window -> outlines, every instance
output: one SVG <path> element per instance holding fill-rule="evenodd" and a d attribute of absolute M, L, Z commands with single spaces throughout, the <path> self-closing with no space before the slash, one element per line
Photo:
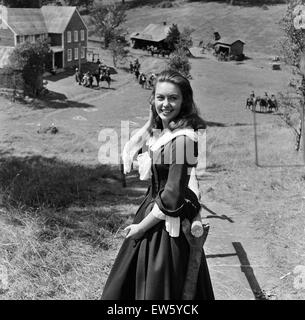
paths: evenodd
<path fill-rule="evenodd" d="M 84 59 L 85 57 L 85 49 L 83 46 L 81 49 L 81 58 Z"/>
<path fill-rule="evenodd" d="M 22 44 L 25 42 L 25 37 L 23 36 L 19 36 L 19 43 Z"/>
<path fill-rule="evenodd" d="M 74 48 L 74 59 L 77 60 L 79 59 L 78 48 Z"/>
<path fill-rule="evenodd" d="M 78 42 L 78 31 L 74 31 L 74 42 Z"/>
<path fill-rule="evenodd" d="M 68 49 L 67 52 L 67 59 L 68 61 L 72 61 L 72 49 Z"/>
<path fill-rule="evenodd" d="M 81 32 L 81 41 L 84 41 L 85 39 L 85 31 L 83 30 L 79 31 Z"/>
<path fill-rule="evenodd" d="M 29 40 L 31 43 L 35 43 L 35 35 L 30 35 Z"/>
<path fill-rule="evenodd" d="M 71 43 L 71 31 L 67 31 L 67 42 L 70 43 Z"/>

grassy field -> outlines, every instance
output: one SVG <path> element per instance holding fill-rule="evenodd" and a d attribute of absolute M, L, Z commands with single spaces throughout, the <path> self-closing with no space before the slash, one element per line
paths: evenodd
<path fill-rule="evenodd" d="M 131 75 L 120 69 L 114 77 L 113 89 L 90 90 L 74 84 L 73 76 L 49 78 L 49 88 L 53 93 L 52 99 L 30 105 L 17 104 L 0 97 L 0 153 L 1 157 L 0 178 L 0 266 L 4 266 L 8 275 L 8 286 L 0 285 L 0 299 L 98 299 L 117 251 L 124 237 L 122 230 L 131 220 L 144 194 L 147 183 L 138 181 L 136 173 L 128 177 L 127 188 L 123 188 L 118 166 L 101 165 L 97 158 L 100 145 L 98 134 L 102 128 L 115 128 L 119 131 L 121 120 L 131 120 L 131 127 L 139 127 L 147 117 L 148 100 L 151 90 L 142 90 Z M 168 9 L 145 6 L 129 10 L 126 25 L 130 33 L 151 23 L 164 21 L 194 28 L 194 54 L 199 52 L 197 46 L 200 40 L 207 39 L 215 29 L 223 36 L 241 37 L 246 43 L 245 54 L 251 58 L 240 64 L 218 62 L 211 56 L 198 54 L 197 58 L 191 59 L 192 84 L 199 109 L 210 125 L 208 129 L 207 171 L 211 174 L 212 179 L 200 181 L 204 199 L 225 203 L 244 216 L 249 225 L 247 231 L 259 245 L 257 249 L 267 254 L 274 272 L 285 274 L 292 271 L 295 266 L 304 264 L 303 221 L 304 188 L 305 180 L 302 153 L 294 151 L 294 134 L 278 116 L 270 114 L 257 114 L 258 154 L 259 168 L 255 164 L 252 113 L 244 109 L 245 101 L 252 89 L 256 94 L 285 92 L 291 75 L 286 65 L 279 71 L 271 71 L 270 58 L 278 52 L 276 44 L 281 35 L 277 22 L 285 11 L 285 5 L 269 6 L 267 11 L 257 7 L 232 7 L 223 3 L 176 1 L 174 7 Z M 275 290 L 279 299 L 304 299 L 304 293 L 293 288 L 291 279 L 287 276 Z M 165 64 L 165 60 L 150 57 L 145 53 L 135 50 L 130 53 L 130 58 L 139 57 L 144 71 L 152 71 Z M 37 133 L 38 127 L 46 127 L 54 122 L 59 130 L 57 134 Z M 111 61 L 109 52 L 101 50 L 106 62 Z"/>

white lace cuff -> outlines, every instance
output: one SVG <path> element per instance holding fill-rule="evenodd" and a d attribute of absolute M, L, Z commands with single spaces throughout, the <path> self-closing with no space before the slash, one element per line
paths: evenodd
<path fill-rule="evenodd" d="M 178 237 L 180 233 L 180 217 L 171 217 L 164 214 L 159 208 L 157 204 L 155 204 L 151 212 L 155 217 L 161 220 L 165 220 L 165 224 L 166 230 L 172 238 L 173 237 Z"/>

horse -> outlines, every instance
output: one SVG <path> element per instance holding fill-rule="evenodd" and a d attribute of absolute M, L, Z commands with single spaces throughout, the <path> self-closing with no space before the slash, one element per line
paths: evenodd
<path fill-rule="evenodd" d="M 112 82 L 110 75 L 106 73 L 102 73 L 100 76 L 100 82 L 106 81 L 108 84 L 108 88 L 110 88 L 111 80 Z"/>
<path fill-rule="evenodd" d="M 143 73 L 141 73 L 139 79 L 139 83 L 142 87 L 143 89 L 145 84 L 146 84 L 147 78 L 145 74 Z"/>
<path fill-rule="evenodd" d="M 162 50 L 156 47 L 151 46 L 148 50 L 151 54 L 151 56 L 154 56 L 156 54 L 159 58 L 159 56 L 162 52 Z"/>
<path fill-rule="evenodd" d="M 260 112 L 264 112 L 268 111 L 269 108 L 268 99 L 267 99 L 264 97 L 257 96 L 255 100 L 255 110 L 257 105 L 258 104 L 260 108 Z"/>
<path fill-rule="evenodd" d="M 244 108 L 251 110 L 253 110 L 253 108 L 255 105 L 255 98 L 253 97 L 248 97 L 246 101 L 246 107 Z"/>
<path fill-rule="evenodd" d="M 100 77 L 100 69 L 96 70 L 93 74 L 94 78 L 95 78 L 97 83 L 97 87 L 99 87 Z"/>
<path fill-rule="evenodd" d="M 269 109 L 272 113 L 273 109 L 276 113 L 278 110 L 278 104 L 276 99 L 274 95 L 271 95 L 271 97 L 268 101 L 269 107 Z"/>
<path fill-rule="evenodd" d="M 250 95 L 250 97 L 248 97 L 246 101 L 246 105 L 245 108 L 250 110 L 254 110 L 253 109 L 255 106 L 255 94 L 253 90 Z"/>
<path fill-rule="evenodd" d="M 160 51 L 162 52 L 161 53 L 162 57 L 166 57 L 165 56 L 169 57 L 171 53 L 171 51 L 169 50 L 164 49 Z"/>
<path fill-rule="evenodd" d="M 156 77 L 154 74 L 152 74 L 148 77 L 147 78 L 145 84 L 145 88 L 147 89 L 151 89 L 154 85 Z"/>

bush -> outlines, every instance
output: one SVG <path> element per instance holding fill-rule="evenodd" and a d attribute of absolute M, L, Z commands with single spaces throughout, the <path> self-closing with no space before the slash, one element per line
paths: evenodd
<path fill-rule="evenodd" d="M 169 8 L 173 7 L 173 3 L 169 1 L 163 1 L 165 2 L 161 2 L 161 3 L 157 5 L 157 7 L 164 8 Z"/>
<path fill-rule="evenodd" d="M 179 50 L 174 51 L 171 56 L 168 63 L 168 68 L 176 70 L 185 76 L 188 77 L 190 76 L 190 72 L 191 66 L 186 53 L 185 50 L 181 49 L 177 49 Z"/>

